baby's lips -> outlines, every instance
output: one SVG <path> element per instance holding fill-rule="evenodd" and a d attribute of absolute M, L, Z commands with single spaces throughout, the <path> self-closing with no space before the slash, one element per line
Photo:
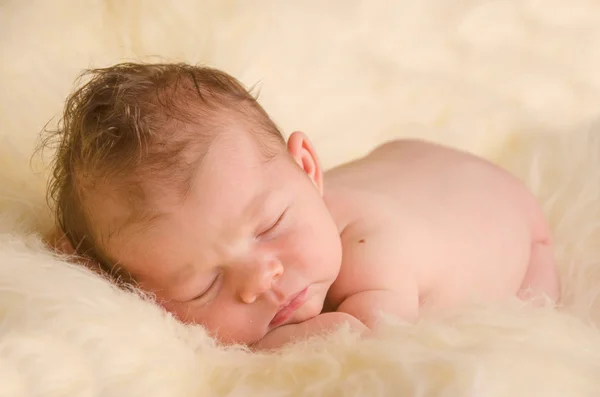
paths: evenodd
<path fill-rule="evenodd" d="M 308 288 L 304 288 L 304 289 L 294 296 L 291 301 L 279 310 L 271 321 L 270 326 L 277 326 L 283 323 L 289 319 L 293 314 L 297 310 L 304 305 L 306 298 Z"/>

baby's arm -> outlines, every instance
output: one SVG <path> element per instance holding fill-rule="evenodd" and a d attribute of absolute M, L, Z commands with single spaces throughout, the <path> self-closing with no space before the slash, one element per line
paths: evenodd
<path fill-rule="evenodd" d="M 313 335 L 326 333 L 333 330 L 344 323 L 348 323 L 350 328 L 364 335 L 368 330 L 376 327 L 379 314 L 381 312 L 410 321 L 417 318 L 419 306 L 419 302 L 416 284 L 409 288 L 407 282 L 407 288 L 400 293 L 390 290 L 373 290 L 357 293 L 345 299 L 335 312 L 324 313 L 299 324 L 292 324 L 276 328 L 251 347 L 255 350 L 266 350 L 275 349 L 292 342 L 305 339 Z"/>
<path fill-rule="evenodd" d="M 304 340 L 314 335 L 327 333 L 334 330 L 346 322 L 351 329 L 362 334 L 367 331 L 367 327 L 357 319 L 348 313 L 336 312 L 330 312 L 321 314 L 304 322 L 297 324 L 292 324 L 279 327 L 271 331 L 259 341 L 251 347 L 255 350 L 266 350 L 275 349 L 292 342 L 296 340 Z"/>
<path fill-rule="evenodd" d="M 344 258 L 343 270 L 338 277 L 333 293 L 341 302 L 336 310 L 350 314 L 358 319 L 371 329 L 375 327 L 380 314 L 384 313 L 411 322 L 417 319 L 419 314 L 421 289 L 416 274 L 416 266 L 412 261 L 411 256 L 398 255 L 396 236 L 392 233 L 365 233 L 361 227 L 354 230 L 348 229 L 343 236 Z"/>
<path fill-rule="evenodd" d="M 419 296 L 415 283 L 405 283 L 401 291 L 381 289 L 379 290 L 368 290 L 354 294 L 344 300 L 337 310 L 352 315 L 364 323 L 368 328 L 372 329 L 376 327 L 380 313 L 384 313 L 411 322 L 417 319 L 419 308 Z"/>

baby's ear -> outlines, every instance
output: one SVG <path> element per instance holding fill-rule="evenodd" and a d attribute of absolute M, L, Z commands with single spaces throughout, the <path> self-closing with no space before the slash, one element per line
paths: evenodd
<path fill-rule="evenodd" d="M 55 250 L 58 254 L 63 255 L 72 256 L 75 258 L 76 262 L 84 266 L 97 273 L 101 274 L 101 269 L 99 264 L 87 258 L 78 255 L 76 251 L 72 245 L 69 240 L 63 232 L 57 229 L 49 236 L 45 239 L 49 248 Z"/>
<path fill-rule="evenodd" d="M 288 140 L 287 147 L 290 154 L 301 168 L 309 177 L 318 189 L 321 195 L 323 194 L 323 178 L 322 171 L 318 157 L 312 144 L 306 135 L 299 131 L 295 131 L 290 136 Z"/>
<path fill-rule="evenodd" d="M 75 250 L 72 246 L 65 234 L 60 229 L 56 228 L 50 235 L 45 238 L 45 241 L 48 247 L 56 251 L 61 254 L 71 255 L 75 255 Z"/>

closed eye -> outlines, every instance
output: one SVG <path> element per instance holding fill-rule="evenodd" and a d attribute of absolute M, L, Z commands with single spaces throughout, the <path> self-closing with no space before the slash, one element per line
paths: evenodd
<path fill-rule="evenodd" d="M 214 296 L 217 291 L 218 293 L 218 288 L 219 288 L 223 273 L 219 273 L 213 280 L 209 286 L 201 293 L 191 300 L 195 302 L 206 301 L 202 303 L 208 303 Z"/>
<path fill-rule="evenodd" d="M 260 237 L 265 235 L 272 231 L 281 223 L 284 218 L 287 211 L 287 210 L 288 209 L 284 210 L 274 223 L 265 230 L 257 235 Z"/>

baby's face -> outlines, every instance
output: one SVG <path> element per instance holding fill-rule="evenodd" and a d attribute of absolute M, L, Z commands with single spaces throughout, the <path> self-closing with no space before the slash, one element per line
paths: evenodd
<path fill-rule="evenodd" d="M 202 324 L 215 336 L 225 343 L 254 343 L 275 327 L 304 321 L 320 314 L 328 290 L 338 274 L 341 261 L 341 245 L 338 230 L 322 198 L 318 185 L 284 150 L 269 163 L 261 158 L 259 148 L 247 134 L 229 134 L 213 143 L 199 169 L 189 196 L 183 204 L 169 204 L 167 197 L 161 210 L 167 213 L 149 228 L 138 229 L 134 226 L 125 229 L 112 238 L 106 249 L 111 256 L 118 259 L 139 282 L 142 288 L 154 293 L 163 306 L 183 321 Z M 290 151 L 299 162 L 316 158 L 305 146 L 298 145 Z"/>

